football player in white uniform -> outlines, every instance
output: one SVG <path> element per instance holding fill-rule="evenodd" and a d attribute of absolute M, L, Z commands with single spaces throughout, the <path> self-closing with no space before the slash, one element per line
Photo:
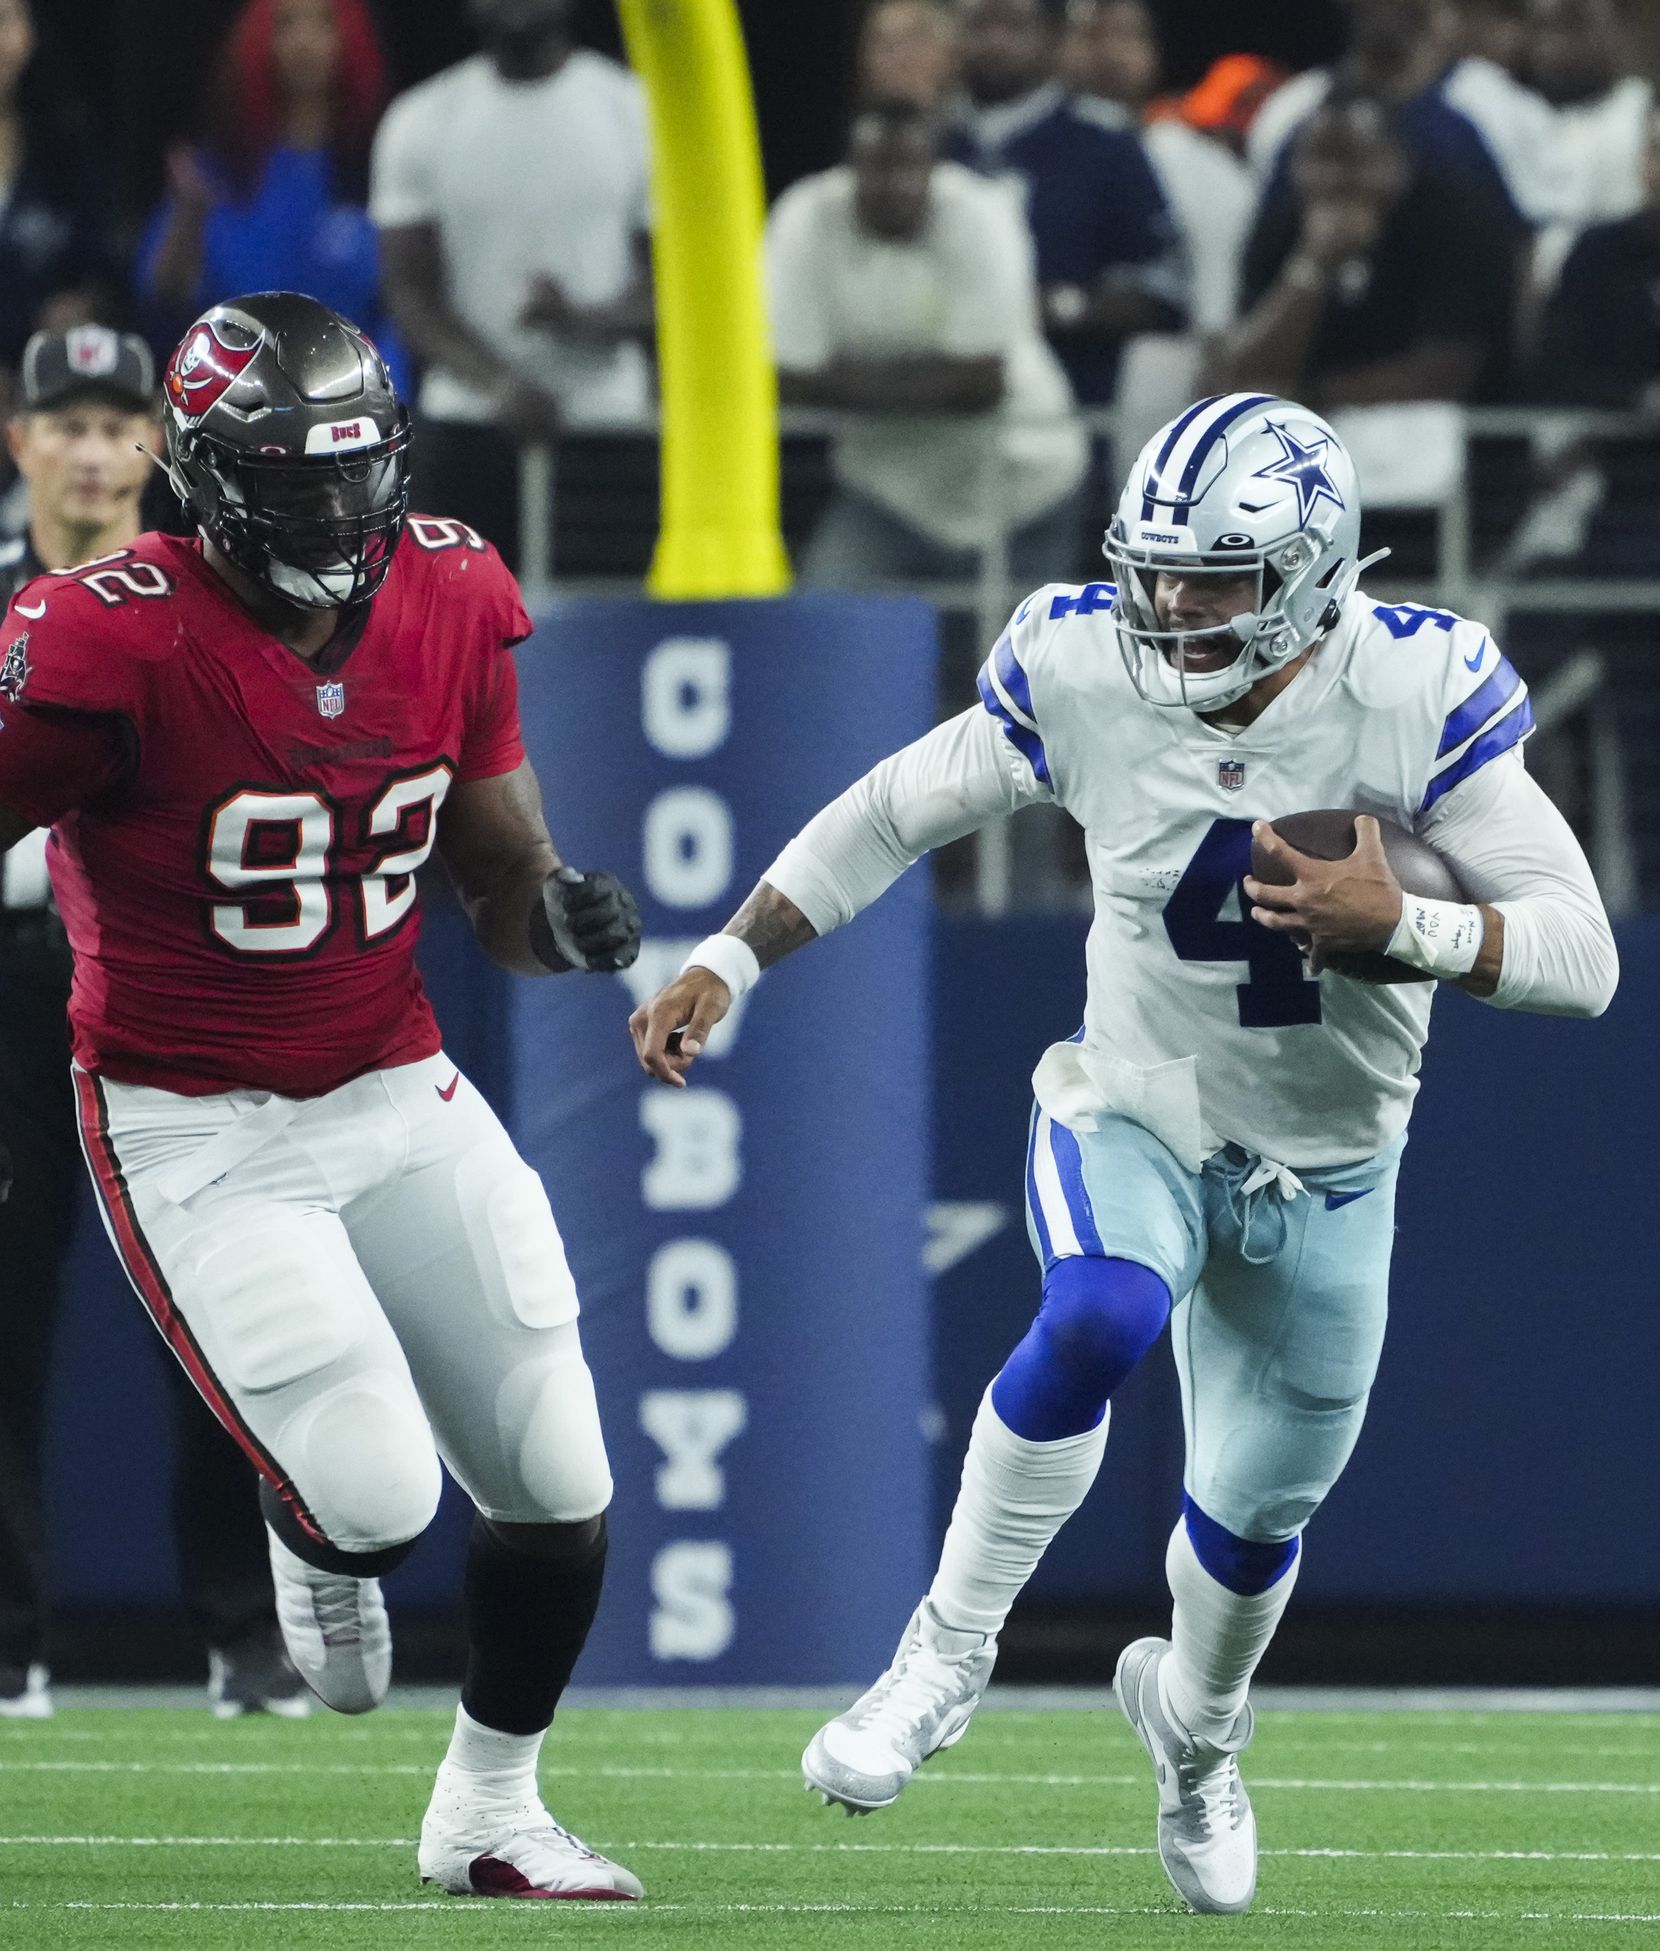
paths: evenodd
<path fill-rule="evenodd" d="M 1294 1587 L 1302 1532 L 1343 1469 L 1358 1435 L 1383 1336 L 1396 1180 L 1435 983 L 1373 984 L 1336 972 L 1332 958 L 1379 950 L 1498 1006 L 1591 1017 L 1606 1008 L 1618 977 L 1614 942 L 1582 849 L 1521 762 L 1532 716 L 1524 684 L 1482 626 L 1442 611 L 1374 603 L 1360 589 L 1358 489 L 1349 456 L 1324 420 L 1283 398 L 1234 394 L 1198 403 L 1149 442 L 1133 469 L 1104 548 L 1117 582 L 1042 589 L 1023 603 L 980 674 L 980 703 L 877 766 L 789 843 L 737 915 L 631 1023 L 647 1071 L 679 1085 L 729 1003 L 782 955 L 849 920 L 922 853 L 1034 800 L 1056 801 L 1084 826 L 1095 894 L 1085 1028 L 1039 1062 L 1027 1174 L 1029 1229 L 1044 1272 L 1040 1311 L 982 1400 L 938 1571 L 885 1674 L 807 1747 L 807 1782 L 856 1812 L 893 1802 L 921 1760 L 961 1738 L 987 1681 L 1007 1610 L 1099 1469 L 1113 1393 L 1170 1321 L 1187 1425 L 1184 1495 L 1166 1559 L 1174 1607 L 1171 1637 L 1136 1641 L 1119 1660 L 1116 1693 L 1158 1774 L 1160 1859 L 1195 1911 L 1243 1911 L 1254 1895 L 1257 1836 L 1236 1758 L 1253 1732 L 1247 1687 Z M 1404 899 L 1370 814 L 1405 826 L 1452 864 L 1468 902 Z M 1352 855 L 1321 861 L 1291 850 L 1265 822 L 1317 807 L 1360 813 Z M 1271 886 L 1253 876 L 1253 839 L 1290 881 Z"/>

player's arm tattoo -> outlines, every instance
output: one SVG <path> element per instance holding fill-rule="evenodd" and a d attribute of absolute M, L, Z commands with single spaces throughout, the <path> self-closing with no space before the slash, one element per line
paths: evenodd
<path fill-rule="evenodd" d="M 5 852 L 33 831 L 36 824 L 0 807 L 0 855 Z"/>
<path fill-rule="evenodd" d="M 749 945 L 763 969 L 816 938 L 817 931 L 798 907 L 777 889 L 762 879 L 723 931 L 738 937 Z"/>
<path fill-rule="evenodd" d="M 1467 974 L 1456 979 L 1455 985 L 1480 998 L 1489 998 L 1495 993 L 1502 969 L 1504 949 L 1504 918 L 1502 912 L 1488 904 L 1480 904 L 1484 925 L 1482 943 L 1475 962 Z"/>

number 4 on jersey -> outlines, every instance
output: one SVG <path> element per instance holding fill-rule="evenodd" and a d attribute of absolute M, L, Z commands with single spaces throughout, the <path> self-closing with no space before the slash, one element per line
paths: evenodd
<path fill-rule="evenodd" d="M 1322 1021 L 1320 983 L 1306 974 L 1301 955 L 1290 937 L 1267 929 L 1248 918 L 1249 904 L 1241 885 L 1251 866 L 1251 820 L 1220 817 L 1213 822 L 1162 911 L 1165 929 L 1177 957 L 1186 962 L 1244 962 L 1250 978 L 1236 987 L 1239 1021 L 1246 1028 L 1278 1028 Z M 1237 892 L 1242 919 L 1224 919 L 1222 910 Z"/>

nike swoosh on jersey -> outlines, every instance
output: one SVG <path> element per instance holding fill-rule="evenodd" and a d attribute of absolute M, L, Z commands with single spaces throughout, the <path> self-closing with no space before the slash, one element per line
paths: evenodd
<path fill-rule="evenodd" d="M 1479 669 L 1486 653 L 1487 641 L 1485 640 L 1478 647 L 1473 657 L 1467 656 L 1462 660 L 1466 668 L 1473 672 Z"/>
<path fill-rule="evenodd" d="M 30 620 L 38 620 L 46 615 L 47 603 L 43 601 L 37 606 L 25 606 L 20 603 L 15 606 L 18 614 Z"/>
<path fill-rule="evenodd" d="M 1327 1211 L 1335 1210 L 1366 1196 L 1376 1188 L 1366 1188 L 1361 1190 L 1342 1193 L 1327 1193 L 1325 1201 Z"/>
<path fill-rule="evenodd" d="M 443 1101 L 448 1102 L 452 1100 L 459 1084 L 459 1073 L 457 1073 L 446 1087 L 434 1087 L 440 1097 Z"/>

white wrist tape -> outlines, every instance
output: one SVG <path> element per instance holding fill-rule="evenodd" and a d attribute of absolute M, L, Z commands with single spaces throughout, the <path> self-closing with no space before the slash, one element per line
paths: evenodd
<path fill-rule="evenodd" d="M 1385 951 L 1388 955 L 1441 979 L 1466 975 L 1476 962 L 1484 936 L 1484 922 L 1478 906 L 1424 898 L 1404 893 L 1402 913 Z"/>
<path fill-rule="evenodd" d="M 701 941 L 688 957 L 681 972 L 694 967 L 707 969 L 716 974 L 727 986 L 735 1001 L 758 983 L 762 971 L 757 956 L 748 943 L 733 935 L 716 933 Z"/>

